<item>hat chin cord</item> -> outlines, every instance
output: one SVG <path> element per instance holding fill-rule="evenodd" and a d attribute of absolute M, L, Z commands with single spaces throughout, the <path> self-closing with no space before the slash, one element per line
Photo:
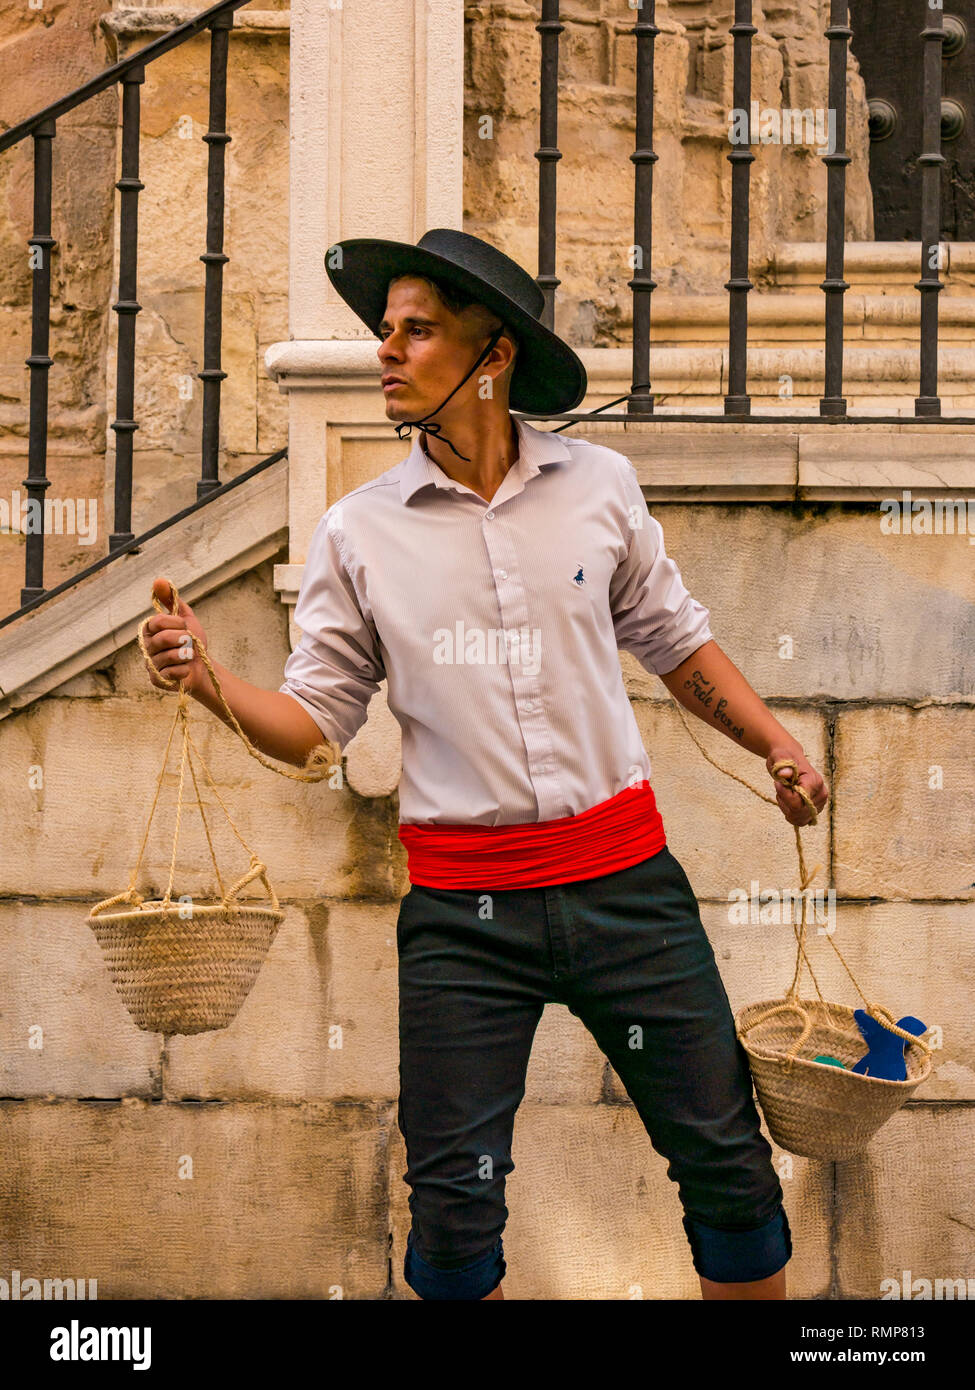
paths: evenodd
<path fill-rule="evenodd" d="M 437 421 L 427 425 L 425 422 L 438 413 L 451 398 L 470 377 L 494 346 L 504 331 L 504 323 L 494 333 L 487 345 L 467 373 L 439 406 L 420 419 L 412 421 L 403 421 L 394 427 L 399 438 L 408 438 L 414 426 L 442 440 L 460 458 L 465 461 L 472 461 L 458 451 L 447 437 L 442 434 L 442 427 Z"/>

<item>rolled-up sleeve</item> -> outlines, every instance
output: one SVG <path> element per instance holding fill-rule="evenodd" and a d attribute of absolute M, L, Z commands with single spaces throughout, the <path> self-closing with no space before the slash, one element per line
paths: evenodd
<path fill-rule="evenodd" d="M 668 674 L 707 641 L 713 640 L 707 608 L 692 597 L 684 585 L 677 565 L 666 553 L 661 524 L 648 512 L 632 462 L 624 459 L 623 480 L 628 518 L 629 542 L 627 553 L 619 564 L 610 583 L 610 601 L 618 649 L 631 653 L 651 674 Z"/>
<path fill-rule="evenodd" d="M 284 683 L 278 688 L 304 707 L 327 738 L 344 748 L 365 722 L 369 701 L 386 675 L 374 626 L 365 619 L 343 554 L 335 506 L 320 519 L 311 539 L 294 616 L 302 635 L 284 666 Z"/>

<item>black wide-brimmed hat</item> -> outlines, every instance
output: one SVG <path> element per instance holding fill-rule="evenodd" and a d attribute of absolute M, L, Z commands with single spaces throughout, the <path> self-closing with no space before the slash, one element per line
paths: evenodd
<path fill-rule="evenodd" d="M 514 410 L 540 414 L 570 412 L 583 400 L 588 386 L 585 367 L 574 351 L 538 320 L 546 302 L 538 284 L 518 263 L 483 240 L 455 229 L 438 228 L 427 231 L 416 244 L 369 238 L 357 238 L 336 242 L 325 256 L 327 276 L 343 299 L 376 336 L 386 310 L 389 280 L 398 275 L 424 275 L 475 299 L 495 312 L 517 336 L 518 349 L 509 392 L 509 406 Z"/>

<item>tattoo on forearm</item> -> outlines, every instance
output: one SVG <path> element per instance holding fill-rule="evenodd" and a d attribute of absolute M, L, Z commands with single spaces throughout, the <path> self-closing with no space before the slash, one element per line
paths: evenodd
<path fill-rule="evenodd" d="M 711 711 L 713 719 L 721 724 L 734 736 L 741 739 L 744 733 L 743 726 L 736 726 L 725 712 L 727 698 L 720 698 L 714 704 L 715 685 L 699 670 L 695 669 L 691 677 L 684 681 L 684 689 L 690 689 L 695 698 Z"/>

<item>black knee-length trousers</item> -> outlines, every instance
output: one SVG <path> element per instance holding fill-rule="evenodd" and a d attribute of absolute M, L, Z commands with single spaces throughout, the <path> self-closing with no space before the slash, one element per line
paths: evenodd
<path fill-rule="evenodd" d="M 677 1184 L 695 1270 L 720 1282 L 759 1280 L 781 1269 L 792 1255 L 791 1235 L 770 1147 L 760 1130 L 747 1057 L 736 1035 L 731 1007 L 687 875 L 667 846 L 636 865 L 609 874 L 545 887 L 499 890 L 450 890 L 413 885 L 402 900 L 398 917 L 400 1081 L 398 1120 L 406 1145 L 412 1222 L 404 1264 L 405 1281 L 424 1299 L 481 1299 L 504 1276 L 505 1176 L 512 1170 L 511 1141 L 536 1027 L 546 1002 L 560 1002 L 582 1020 L 614 1068 L 639 1113 L 654 1149 L 668 1159 L 667 1176 Z"/>

